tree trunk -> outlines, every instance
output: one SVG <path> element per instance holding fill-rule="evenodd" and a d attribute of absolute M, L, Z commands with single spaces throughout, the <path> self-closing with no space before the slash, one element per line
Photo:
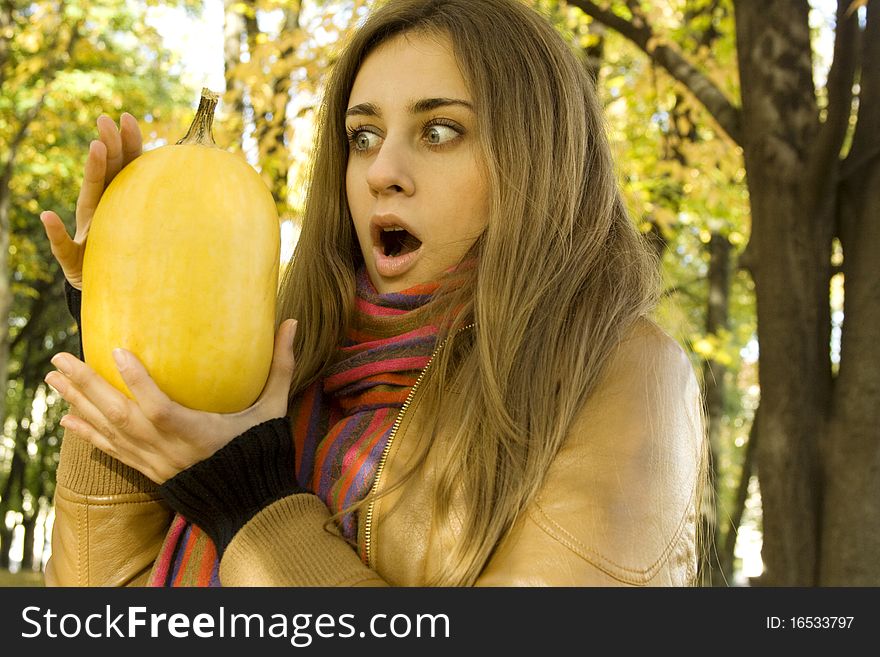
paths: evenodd
<path fill-rule="evenodd" d="M 11 498 L 14 491 L 20 493 L 23 480 L 24 461 L 18 450 L 14 450 L 9 475 L 4 485 L 0 500 L 0 568 L 8 570 L 10 563 L 10 549 L 14 529 L 8 529 L 6 525 L 6 516 L 8 511 L 12 509 Z"/>
<path fill-rule="evenodd" d="M 814 585 L 818 583 L 821 555 L 819 548 L 825 488 L 819 449 L 826 440 L 831 388 L 829 284 L 831 245 L 835 232 L 834 198 L 839 144 L 824 155 L 815 146 L 830 136 L 820 129 L 812 79 L 807 2 L 795 1 L 769 3 L 746 1 L 736 3 L 737 45 L 743 101 L 743 145 L 752 213 L 752 231 L 748 248 L 748 262 L 756 287 L 761 395 L 761 412 L 757 419 L 760 438 L 756 454 L 762 493 L 764 537 L 762 555 L 765 567 L 764 585 Z"/>
<path fill-rule="evenodd" d="M 735 556 L 735 548 L 742 519 L 748 497 L 750 480 L 755 471 L 754 464 L 754 457 L 758 440 L 757 425 L 757 419 L 760 409 L 756 409 L 749 433 L 748 440 L 744 448 L 743 458 L 739 483 L 732 503 L 729 530 L 725 535 L 723 544 L 718 548 L 719 556 L 719 567 L 723 573 L 732 573 Z"/>
<path fill-rule="evenodd" d="M 708 280 L 709 286 L 706 327 L 706 335 L 717 335 L 719 331 L 728 328 L 728 315 L 730 284 L 730 260 L 731 244 L 724 235 L 713 233 L 709 243 L 710 258 Z M 720 459 L 721 443 L 721 433 L 725 404 L 725 384 L 726 368 L 716 360 L 709 359 L 704 362 L 703 375 L 703 390 L 706 402 L 709 447 L 711 451 L 712 481 L 718 481 L 720 474 L 717 468 Z M 729 581 L 732 573 L 732 554 L 728 555 L 717 551 L 718 557 L 713 563 L 711 582 L 719 584 Z M 715 547 L 722 545 L 723 522 L 719 517 L 717 500 L 714 514 L 703 516 L 705 537 L 712 536 Z M 736 532 L 736 527 L 727 527 L 727 532 Z"/>
<path fill-rule="evenodd" d="M 224 0 L 224 72 L 226 84 L 226 98 L 231 106 L 227 122 L 239 143 L 239 148 L 243 147 L 244 126 L 243 122 L 244 110 L 244 84 L 242 80 L 232 75 L 233 71 L 241 62 L 242 44 L 246 29 L 244 16 L 241 10 L 246 6 L 235 0 Z"/>
<path fill-rule="evenodd" d="M 828 586 L 880 586 L 880 568 L 876 559 L 880 552 L 880 402 L 880 342 L 877 337 L 880 324 L 880 274 L 876 262 L 880 247 L 880 155 L 875 155 L 871 166 L 852 179 L 853 233 L 843 235 L 845 292 L 840 368 L 835 385 L 824 472 L 826 478 L 822 540 L 822 560 L 818 583 Z"/>
<path fill-rule="evenodd" d="M 761 396 L 755 463 L 762 489 L 764 574 L 759 585 L 880 585 L 880 411 L 880 345 L 875 336 L 880 320 L 880 278 L 872 260 L 880 248 L 880 0 L 868 0 L 864 28 L 860 28 L 852 0 L 839 0 L 833 60 L 826 86 L 827 104 L 821 121 L 812 75 L 812 54 L 807 0 L 734 0 L 742 108 L 734 108 L 723 92 L 645 22 L 628 20 L 589 0 L 568 0 L 633 41 L 699 99 L 730 138 L 743 148 L 752 215 L 752 233 L 740 265 L 751 272 L 756 288 Z M 837 235 L 844 250 L 845 297 L 839 373 L 833 380 L 830 356 L 830 246 Z M 860 85 L 857 125 L 852 149 L 842 166 L 839 158 L 853 111 L 853 84 Z"/>
<path fill-rule="evenodd" d="M 880 585 L 880 567 L 876 558 L 880 551 L 880 342 L 877 337 L 880 324 L 880 270 L 876 264 L 880 246 L 880 0 L 872 0 L 868 5 L 861 60 L 859 115 L 852 148 L 842 166 L 840 238 L 844 254 L 843 270 L 845 281 L 844 318 L 839 369 L 833 392 L 833 401 L 825 459 L 825 492 L 821 547 L 822 559 L 819 580 L 820 585 Z"/>
<path fill-rule="evenodd" d="M 600 23 L 593 21 L 588 27 L 589 33 L 597 35 L 597 39 L 596 43 L 583 49 L 584 55 L 584 62 L 587 71 L 594 83 L 598 85 L 601 65 L 604 58 L 605 44 L 605 26 Z"/>
<path fill-rule="evenodd" d="M 10 563 L 9 552 L 13 530 L 6 531 L 5 523 L 6 514 L 10 511 L 23 512 L 23 499 L 26 479 L 25 474 L 28 461 L 28 441 L 30 430 L 28 421 L 32 417 L 33 403 L 35 395 L 34 381 L 38 376 L 38 369 L 43 363 L 33 362 L 31 355 L 35 350 L 35 341 L 25 343 L 22 360 L 23 368 L 20 374 L 22 392 L 17 401 L 17 407 L 14 411 L 16 420 L 13 438 L 12 455 L 10 470 L 0 493 L 0 524 L 2 524 L 2 555 L 0 555 L 0 567 L 8 569 Z M 33 317 L 32 321 L 37 322 L 39 318 Z"/>
<path fill-rule="evenodd" d="M 5 519 L 0 519 L 0 569 L 4 570 L 8 570 L 10 565 L 10 554 L 11 542 L 14 531 L 6 528 Z"/>
<path fill-rule="evenodd" d="M 9 238 L 9 215 L 11 199 L 9 185 L 12 171 L 11 156 L 7 162 L 2 162 L 3 168 L 0 172 L 0 391 L 4 391 L 0 398 L 0 418 L 5 418 L 5 392 L 7 385 L 8 343 L 8 322 L 12 301 L 12 297 L 8 262 Z M 12 13 L 13 7 L 12 3 L 3 2 L 0 6 L 0 87 L 5 80 L 6 66 L 10 50 L 10 41 L 14 34 Z M 5 522 L 0 516 L 0 526 Z"/>
<path fill-rule="evenodd" d="M 33 556 L 35 533 L 36 523 L 38 514 L 35 512 L 25 518 L 23 524 L 24 528 L 23 549 L 21 567 L 22 571 L 33 571 Z"/>
<path fill-rule="evenodd" d="M 0 398 L 0 418 L 6 418 L 6 394 L 8 370 L 9 342 L 9 318 L 12 305 L 12 294 L 9 267 L 9 245 L 10 241 L 9 224 L 10 195 L 9 180 L 11 173 L 11 162 L 8 166 L 8 172 L 0 176 L 0 391 L 4 391 Z"/>
<path fill-rule="evenodd" d="M 31 485 L 27 487 L 33 501 L 30 514 L 25 514 L 24 525 L 23 554 L 21 567 L 22 571 L 34 571 L 34 554 L 35 532 L 38 518 L 46 500 L 46 480 L 39 471 L 36 477 L 31 478 Z M 36 443 L 37 449 L 33 462 L 39 467 L 45 462 L 46 437 L 44 424 L 44 433 L 40 435 Z M 42 569 L 42 556 L 38 556 L 36 571 Z M 28 478 L 24 477 L 23 485 L 27 486 Z"/>

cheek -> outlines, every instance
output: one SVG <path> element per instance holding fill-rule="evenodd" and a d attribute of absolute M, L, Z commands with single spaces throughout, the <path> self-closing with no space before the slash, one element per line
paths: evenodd
<path fill-rule="evenodd" d="M 488 202 L 485 196 L 473 184 L 473 179 L 470 179 L 470 187 L 460 188 L 457 194 L 449 194 L 444 202 L 435 206 L 437 211 L 436 220 L 442 236 L 441 241 L 453 243 L 462 253 L 467 250 L 486 228 L 488 221 Z"/>
<path fill-rule="evenodd" d="M 351 165 L 346 168 L 345 181 L 345 185 L 346 197 L 350 210 L 354 215 L 354 209 L 357 203 L 356 192 L 357 187 L 355 183 L 355 177 L 353 173 Z"/>
<path fill-rule="evenodd" d="M 359 178 L 349 165 L 346 171 L 345 188 L 348 207 L 359 239 L 362 239 L 363 226 L 367 221 L 364 197 L 366 193 L 362 185 L 358 184 Z"/>
<path fill-rule="evenodd" d="M 463 199 L 463 219 L 467 226 L 469 235 L 478 235 L 487 227 L 490 202 L 488 186 L 485 174 L 475 169 L 469 186 L 462 188 L 467 191 Z"/>

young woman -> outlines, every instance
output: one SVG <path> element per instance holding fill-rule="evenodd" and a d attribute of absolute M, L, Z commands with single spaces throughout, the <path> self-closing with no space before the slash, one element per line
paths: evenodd
<path fill-rule="evenodd" d="M 118 350 L 120 372 L 136 399 L 130 401 L 71 354 L 58 354 L 47 380 L 71 404 L 59 467 L 52 557 L 45 576 L 51 585 L 690 585 L 695 577 L 697 511 L 706 470 L 699 390 L 690 362 L 678 344 L 647 318 L 657 298 L 658 266 L 626 213 L 617 187 L 596 93 L 579 60 L 541 16 L 514 0 L 396 0 L 373 13 L 340 56 L 326 91 L 302 233 L 282 286 L 273 368 L 256 405 L 232 416 L 199 412 L 176 405 L 157 388 L 134 354 Z M 107 116 L 98 120 L 101 139 L 91 144 L 73 241 L 54 212 L 42 214 L 48 236 L 68 280 L 74 307 L 89 220 L 106 182 L 141 151 L 137 121 L 123 114 L 119 131 Z"/>

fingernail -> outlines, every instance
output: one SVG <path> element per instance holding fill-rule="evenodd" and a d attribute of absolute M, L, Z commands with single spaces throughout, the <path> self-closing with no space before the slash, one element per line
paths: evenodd
<path fill-rule="evenodd" d="M 50 362 L 63 374 L 68 377 L 69 368 L 64 357 L 60 355 L 54 355 Z"/>
<path fill-rule="evenodd" d="M 60 379 L 55 372 L 50 372 L 44 377 L 44 381 L 55 390 L 60 394 L 64 394 L 64 388 L 63 384 Z"/>
<path fill-rule="evenodd" d="M 128 364 L 128 358 L 126 352 L 120 348 L 116 348 L 112 350 L 112 355 L 116 363 L 118 369 L 122 371 L 127 368 Z"/>
<path fill-rule="evenodd" d="M 298 327 L 298 321 L 294 319 L 294 324 L 293 328 L 291 332 L 291 337 L 290 342 L 292 347 L 295 338 Z"/>

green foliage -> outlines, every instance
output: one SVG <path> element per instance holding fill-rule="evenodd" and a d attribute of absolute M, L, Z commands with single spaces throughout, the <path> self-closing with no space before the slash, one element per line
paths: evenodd
<path fill-rule="evenodd" d="M 96 2 L 68 2 L 59 16 L 56 3 L 36 2 L 13 13 L 14 37 L 9 43 L 9 56 L 0 66 L 4 80 L 0 101 L 0 163 L 11 162 L 12 174 L 9 184 L 9 275 L 13 297 L 9 320 L 10 347 L 4 429 L 0 442 L 0 496 L 8 484 L 10 492 L 0 503 L 0 523 L 10 509 L 30 517 L 51 501 L 62 430 L 57 425 L 67 406 L 42 380 L 51 367 L 50 357 L 60 351 L 78 352 L 78 336 L 64 299 L 61 273 L 50 252 L 38 213 L 52 208 L 63 218 L 70 234 L 75 230 L 74 210 L 89 142 L 97 137 L 95 121 L 102 112 L 117 120 L 123 110 L 138 117 L 172 115 L 172 109 L 188 102 L 185 90 L 167 71 L 172 58 L 162 48 L 160 36 L 145 21 L 144 6 L 117 0 Z M 16 458 L 24 463 L 23 470 L 12 468 Z M 141 124 L 149 136 L 149 125 Z"/>

